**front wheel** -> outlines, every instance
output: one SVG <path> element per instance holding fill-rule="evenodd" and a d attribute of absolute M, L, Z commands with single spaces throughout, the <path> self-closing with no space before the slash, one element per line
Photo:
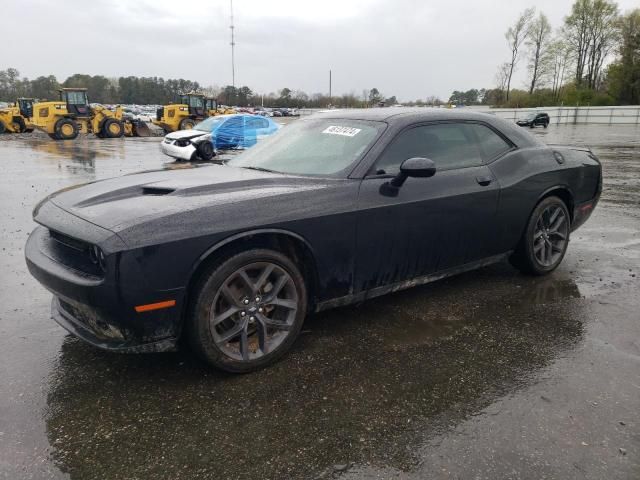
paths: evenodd
<path fill-rule="evenodd" d="M 279 252 L 263 249 L 252 249 L 229 257 L 201 277 L 195 293 L 187 326 L 187 335 L 192 348 L 205 360 L 216 367 L 230 372 L 241 373 L 252 371 L 273 363 L 288 351 L 296 339 L 306 315 L 307 295 L 304 279 L 297 266 L 287 257 Z"/>
<path fill-rule="evenodd" d="M 551 196 L 542 200 L 533 211 L 519 244 L 510 260 L 513 265 L 524 273 L 536 275 L 544 275 L 550 273 L 558 267 L 566 252 L 569 241 L 571 219 L 565 203 L 559 197 Z"/>
<path fill-rule="evenodd" d="M 212 159 L 216 155 L 212 144 L 210 140 L 205 140 L 199 144 L 197 148 L 198 154 L 201 160 L 208 161 Z"/>

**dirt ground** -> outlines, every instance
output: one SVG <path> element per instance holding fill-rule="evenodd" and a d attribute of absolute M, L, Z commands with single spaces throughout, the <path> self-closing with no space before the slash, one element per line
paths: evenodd
<path fill-rule="evenodd" d="M 604 195 L 590 221 L 573 235 L 565 261 L 555 273 L 542 279 L 522 276 L 505 263 L 309 318 L 292 352 L 276 366 L 255 374 L 234 376 L 210 370 L 187 353 L 135 355 L 119 355 L 100 351 L 76 340 L 49 318 L 51 296 L 27 272 L 23 256 L 24 242 L 34 226 L 30 211 L 43 196 L 66 186 L 148 169 L 189 167 L 161 155 L 158 138 L 99 140 L 84 137 L 73 142 L 55 142 L 46 138 L 11 138 L 0 145 L 0 479 L 44 479 L 195 479 L 381 478 L 434 479 L 640 479 L 640 127 L 554 126 L 533 132 L 548 143 L 591 145 L 604 164 Z"/>

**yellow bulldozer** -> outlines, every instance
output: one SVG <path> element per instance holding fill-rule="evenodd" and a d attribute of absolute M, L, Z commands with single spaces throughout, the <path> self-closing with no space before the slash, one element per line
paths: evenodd
<path fill-rule="evenodd" d="M 8 107 L 0 109 L 0 133 L 20 133 L 33 131 L 33 127 L 31 124 L 31 119 L 33 112 L 34 99 L 21 97 L 14 104 L 10 104 Z"/>
<path fill-rule="evenodd" d="M 101 105 L 91 106 L 88 101 L 87 88 L 61 88 L 60 93 L 60 101 L 40 102 L 33 105 L 33 115 L 31 125 L 45 132 L 52 138 L 56 140 L 66 140 L 75 139 L 79 133 L 92 133 L 101 138 L 118 138 L 123 136 L 138 136 L 143 137 L 150 136 L 149 128 L 143 121 L 129 118 L 119 105 L 114 112 Z"/>
<path fill-rule="evenodd" d="M 207 97 L 203 94 L 191 92 L 180 96 L 175 103 L 158 108 L 156 115 L 156 119 L 151 121 L 156 125 L 161 127 L 167 133 L 173 132 L 179 130 L 185 130 L 193 128 L 197 123 L 210 116 L 229 114 L 236 113 L 233 109 L 219 107 L 215 99 Z"/>

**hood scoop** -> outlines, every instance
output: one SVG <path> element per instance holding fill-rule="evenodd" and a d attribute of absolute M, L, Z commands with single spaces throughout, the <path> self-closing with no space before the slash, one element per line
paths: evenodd
<path fill-rule="evenodd" d="M 142 195 L 148 195 L 159 196 L 171 194 L 175 191 L 175 188 L 166 187 L 158 186 L 142 186 Z"/>

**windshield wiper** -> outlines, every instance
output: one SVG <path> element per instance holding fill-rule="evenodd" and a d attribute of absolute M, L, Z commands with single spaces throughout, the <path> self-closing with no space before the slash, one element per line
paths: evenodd
<path fill-rule="evenodd" d="M 279 172 L 261 167 L 253 166 L 247 166 L 242 168 L 248 169 L 265 172 L 272 173 L 281 173 Z"/>

